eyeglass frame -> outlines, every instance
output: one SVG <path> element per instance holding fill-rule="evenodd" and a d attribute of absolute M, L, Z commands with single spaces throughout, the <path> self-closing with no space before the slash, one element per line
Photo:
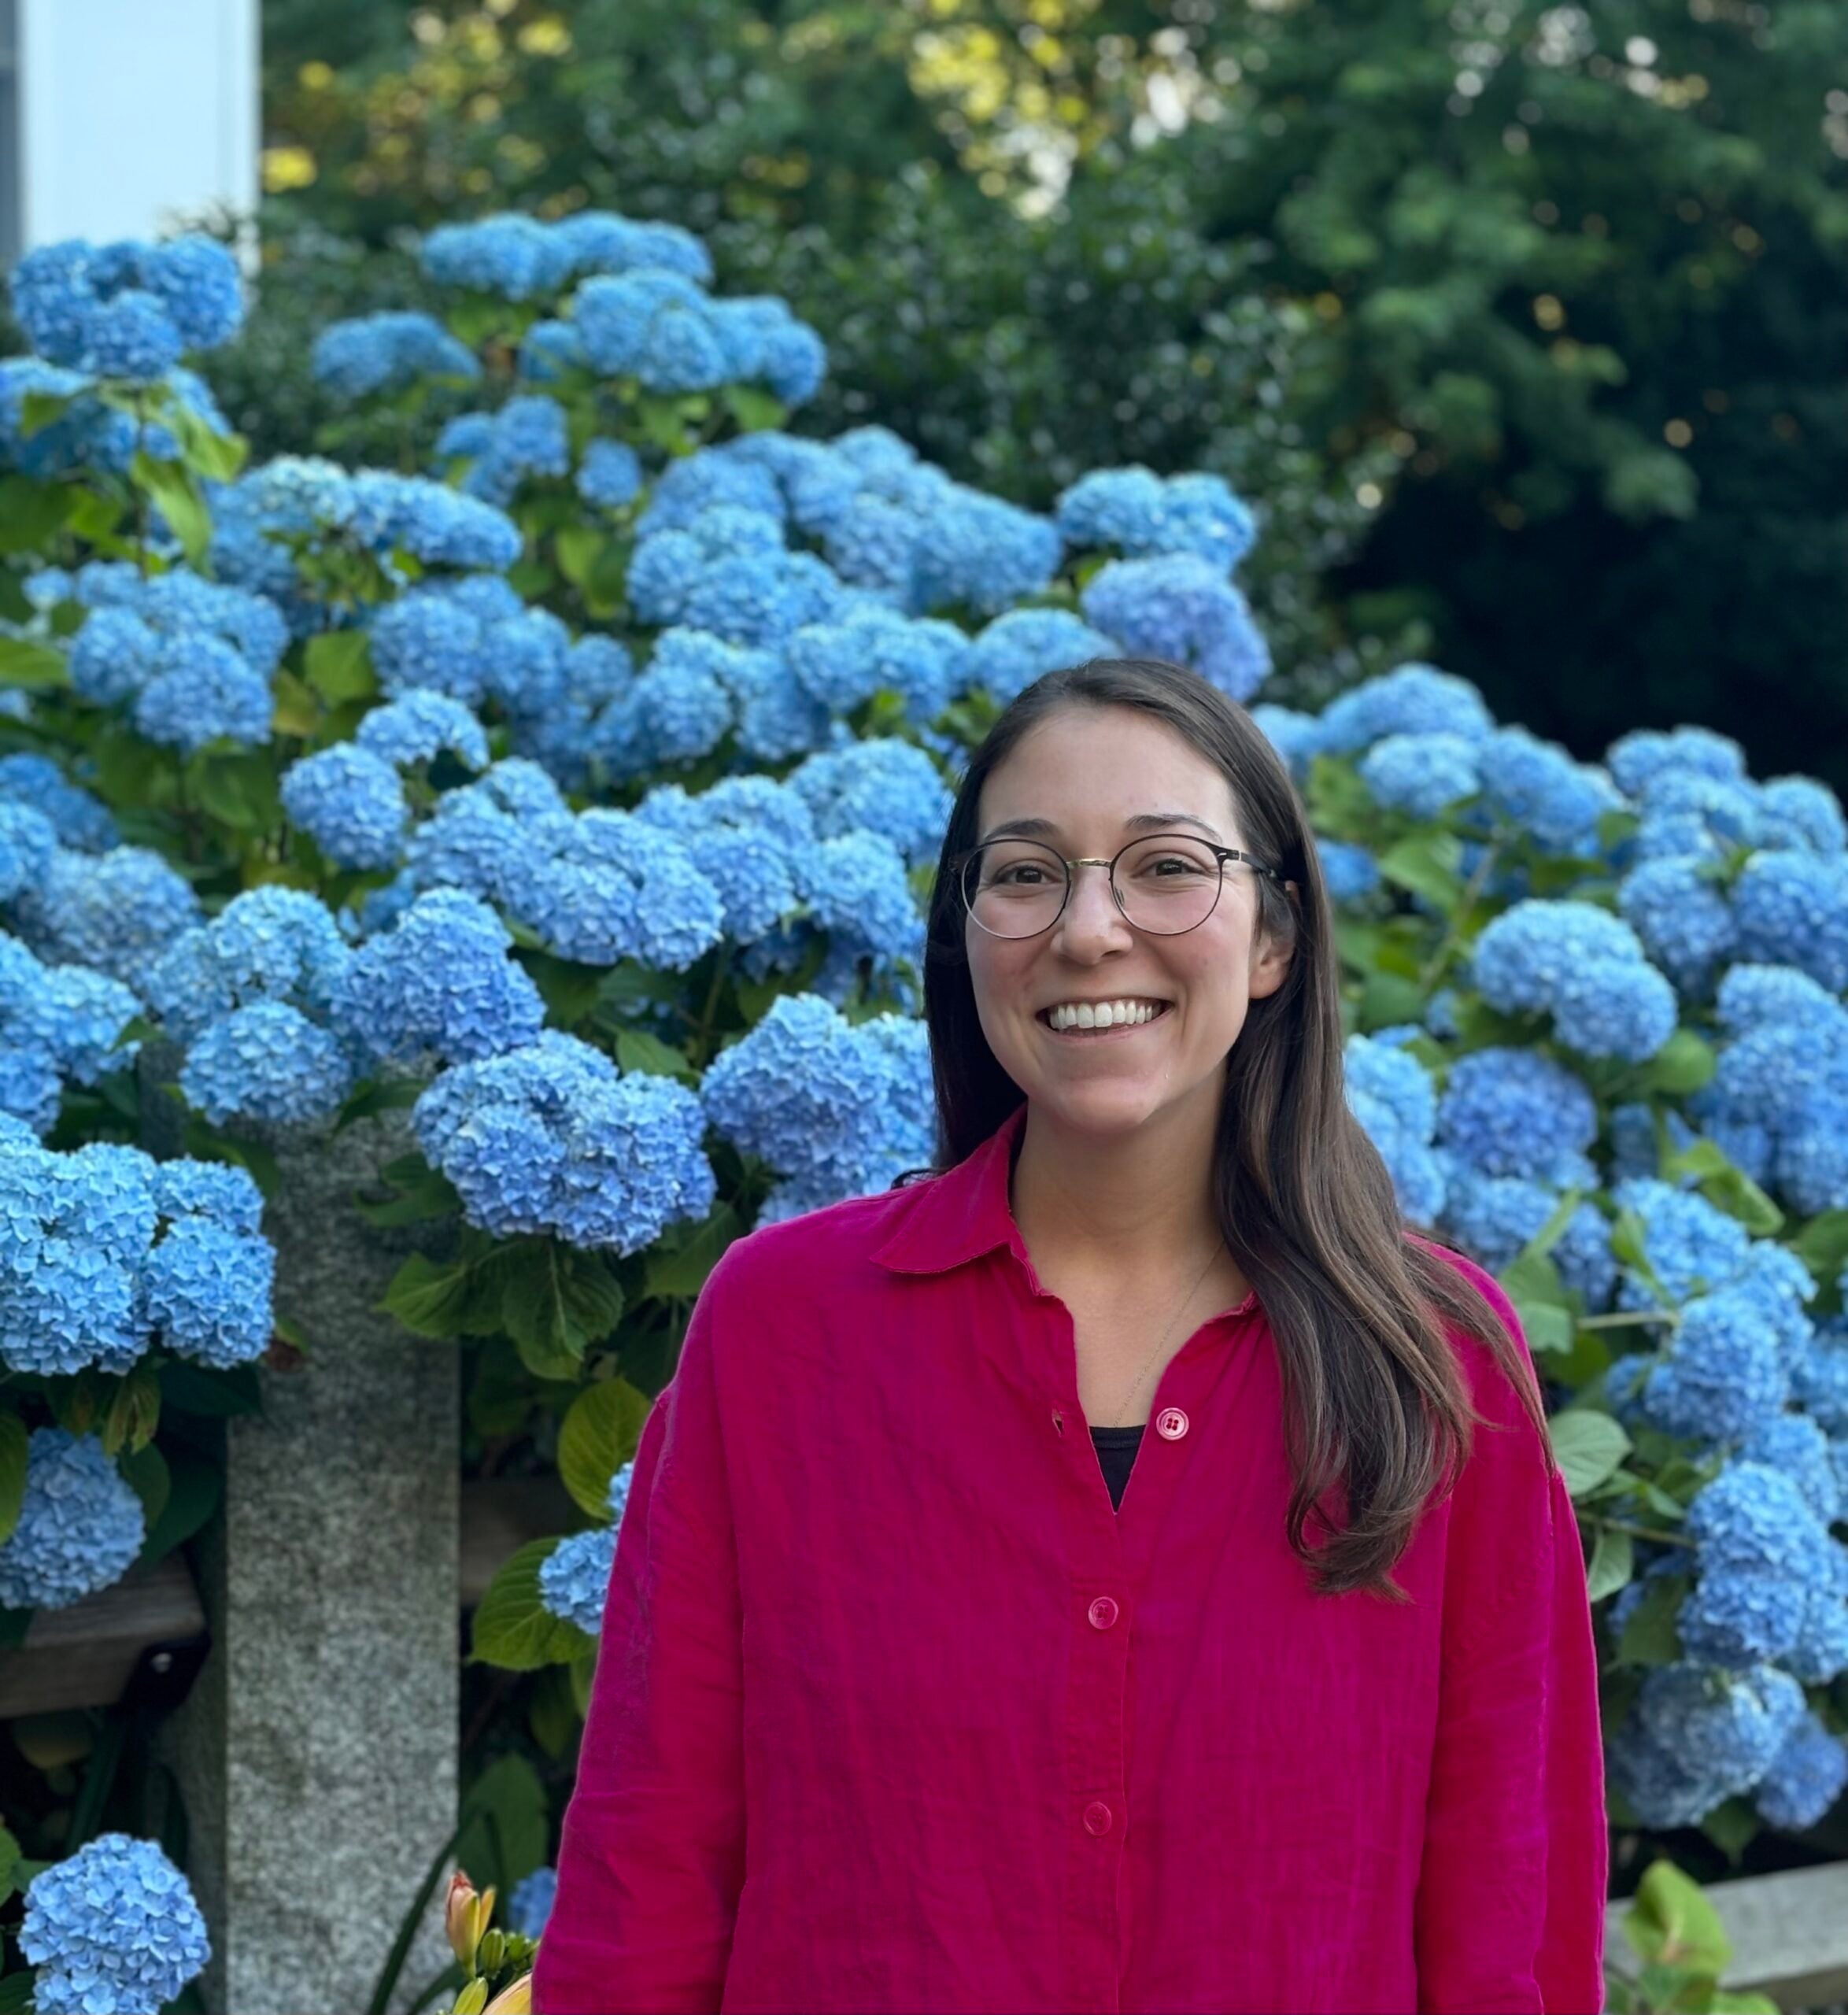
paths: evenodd
<path fill-rule="evenodd" d="M 1025 942 L 1055 927 L 1062 918 L 1076 886 L 1076 868 L 1086 865 L 1103 866 L 1109 871 L 1107 879 L 1113 900 L 1129 927 L 1152 935 L 1183 935 L 1203 926 L 1215 912 L 1224 888 L 1224 867 L 1228 861 L 1237 861 L 1286 889 L 1289 885 L 1278 869 L 1243 850 L 1222 846 L 1193 833 L 1175 832 L 1138 834 L 1111 857 L 1061 857 L 1047 841 L 1007 834 L 964 850 L 953 864 L 955 883 L 965 915 L 987 934 L 1006 942 Z M 1158 932 L 1130 919 L 1114 880 L 1114 868 L 1124 855 L 1135 847 L 1165 837 L 1182 839 L 1208 849 L 1217 859 L 1220 872 L 1212 906 L 1198 922 L 1180 930 Z M 1066 887 L 1058 911 L 1048 922 L 1035 931 L 1014 935 L 994 932 L 975 917 L 966 885 L 967 865 L 988 846 L 1005 844 L 1011 839 L 1039 847 L 1059 860 L 1066 870 Z"/>

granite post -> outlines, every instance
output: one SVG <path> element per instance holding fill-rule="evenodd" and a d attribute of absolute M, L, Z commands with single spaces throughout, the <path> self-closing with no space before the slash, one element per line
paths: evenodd
<path fill-rule="evenodd" d="M 397 1265 L 428 1229 L 376 1231 L 352 1208 L 353 1192 L 412 1144 L 403 1111 L 360 1119 L 335 1137 L 271 1138 L 283 1179 L 266 1207 L 264 1229 L 278 1248 L 277 1311 L 299 1325 L 307 1355 L 297 1368 L 259 1367 L 264 1410 L 226 1422 L 224 1508 L 194 1549 L 214 1647 L 190 1695 L 161 1730 L 161 1750 L 184 1799 L 189 1824 L 188 1873 L 208 1921 L 214 1955 L 200 1986 L 212 2015 L 347 2015 L 364 2008 L 428 1864 L 456 1823 L 458 1727 L 458 1366 L 453 1345 L 412 1338 L 375 1307 Z M 392 2007 L 402 2010 L 448 1961 L 439 1881 L 404 1966 Z"/>

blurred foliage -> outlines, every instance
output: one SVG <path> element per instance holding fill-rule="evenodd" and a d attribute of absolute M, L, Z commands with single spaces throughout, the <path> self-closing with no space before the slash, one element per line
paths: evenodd
<path fill-rule="evenodd" d="M 405 300 L 404 278 L 323 238 L 383 249 L 440 219 L 513 206 L 555 215 L 590 202 L 683 223 L 708 237 L 724 287 L 778 290 L 828 335 L 835 364 L 816 423 L 887 423 L 957 473 L 1042 505 L 1077 470 L 1118 461 L 1219 470 L 1257 501 L 1269 521 L 1253 593 L 1292 681 L 1326 686 L 1381 652 L 1425 647 L 1534 726 L 1590 754 L 1620 728 L 1695 716 L 1742 738 L 1760 769 L 1816 768 L 1848 786 L 1848 684 L 1835 668 L 1848 572 L 1848 409 L 1840 272 L 1848 245 L 1848 50 L 1836 0 L 1606 0 L 1582 6 L 1417 0 L 511 0 L 420 8 L 392 0 L 267 0 L 267 309 L 220 382 L 260 449 L 301 434 L 305 333 L 338 305 Z"/>

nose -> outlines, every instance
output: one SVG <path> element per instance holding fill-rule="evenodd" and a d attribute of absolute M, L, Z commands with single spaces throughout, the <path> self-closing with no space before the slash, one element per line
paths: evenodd
<path fill-rule="evenodd" d="M 1052 934 L 1060 950 L 1082 961 L 1095 956 L 1099 951 L 1116 944 L 1133 942 L 1133 934 L 1111 891 L 1108 867 L 1087 862 L 1071 869 L 1072 885 L 1065 908 Z"/>

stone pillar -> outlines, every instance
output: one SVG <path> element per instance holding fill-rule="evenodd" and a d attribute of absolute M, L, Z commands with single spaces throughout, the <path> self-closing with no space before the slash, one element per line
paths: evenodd
<path fill-rule="evenodd" d="M 201 1537 L 195 1558 L 214 1647 L 191 1694 L 162 1730 L 161 1753 L 174 1772 L 190 1818 L 188 1871 L 209 1922 L 214 1957 L 201 1986 L 212 2015 L 354 2015 L 364 2009 L 427 1865 L 455 1825 L 457 1805 L 459 1376 L 454 1345 L 413 1339 L 374 1308 L 397 1264 L 429 1230 L 375 1231 L 351 1208 L 351 1193 L 412 1143 L 401 1111 L 360 1120 L 334 1139 L 270 1141 L 285 1176 L 264 1222 L 279 1252 L 276 1307 L 299 1325 L 308 1356 L 297 1370 L 260 1369 L 264 1412 L 225 1422 L 226 1490 L 222 1514 Z M 402 2009 L 447 1961 L 439 1882 L 404 1967 L 393 2007 Z M 144 1077 L 144 1111 L 157 1104 Z"/>

